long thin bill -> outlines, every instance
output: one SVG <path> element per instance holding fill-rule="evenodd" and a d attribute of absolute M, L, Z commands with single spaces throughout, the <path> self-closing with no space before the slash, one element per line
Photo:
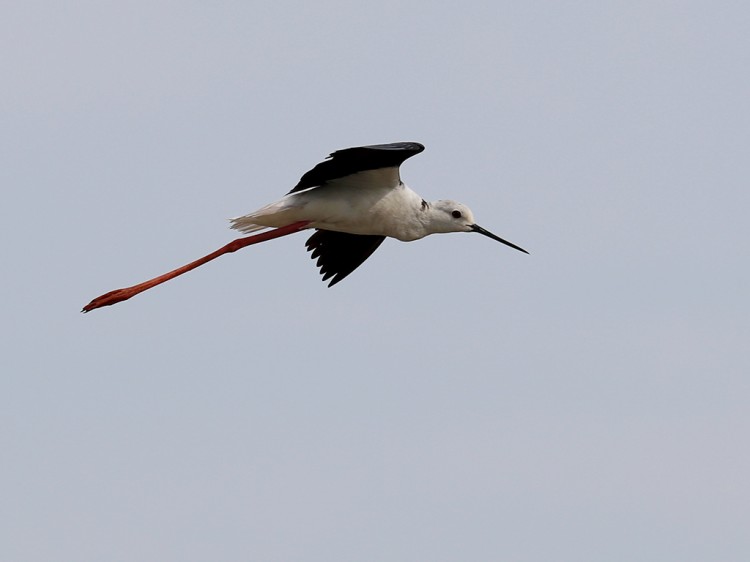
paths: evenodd
<path fill-rule="evenodd" d="M 482 234 L 492 239 L 502 243 L 510 247 L 520 251 L 528 254 L 529 252 L 518 246 L 514 244 L 499 237 L 478 225 L 474 223 L 471 227 L 472 231 Z"/>

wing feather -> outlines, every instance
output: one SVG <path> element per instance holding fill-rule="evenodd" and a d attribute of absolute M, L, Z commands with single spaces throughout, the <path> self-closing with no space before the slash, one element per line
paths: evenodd
<path fill-rule="evenodd" d="M 387 168 L 397 168 L 408 158 L 425 150 L 422 144 L 414 142 L 399 142 L 395 143 L 348 148 L 336 151 L 325 160 L 303 175 L 299 182 L 289 193 L 293 193 L 307 189 L 323 185 L 327 182 L 359 172 Z"/>
<path fill-rule="evenodd" d="M 374 235 L 359 235 L 319 229 L 306 242 L 307 250 L 312 252 L 311 259 L 317 259 L 316 264 L 319 268 L 324 282 L 332 277 L 328 286 L 330 287 L 342 280 L 358 267 L 378 248 L 385 238 L 384 236 Z"/>

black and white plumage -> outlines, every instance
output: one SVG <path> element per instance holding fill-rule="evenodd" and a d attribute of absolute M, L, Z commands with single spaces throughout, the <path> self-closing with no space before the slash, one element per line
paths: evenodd
<path fill-rule="evenodd" d="M 328 158 L 304 174 L 297 185 L 283 198 L 247 215 L 232 219 L 232 228 L 248 234 L 271 226 L 277 228 L 299 221 L 308 221 L 308 227 L 317 229 L 306 244 L 321 271 L 324 280 L 332 278 L 328 286 L 338 283 L 365 261 L 388 236 L 404 241 L 412 241 L 434 233 L 461 232 L 479 232 L 519 250 L 524 250 L 492 234 L 475 224 L 472 213 L 465 205 L 449 200 L 428 203 L 401 181 L 400 166 L 407 159 L 423 151 L 424 145 L 414 142 L 395 143 L 348 148 L 333 152 Z"/>
<path fill-rule="evenodd" d="M 133 286 L 108 292 L 94 299 L 83 308 L 83 312 L 118 303 L 196 268 L 218 257 L 251 245 L 311 228 L 317 230 L 307 241 L 306 246 L 317 263 L 324 281 L 330 279 L 329 286 L 338 283 L 358 267 L 389 237 L 411 242 L 433 233 L 464 232 L 477 232 L 523 252 L 523 249 L 492 234 L 475 223 L 471 212 L 465 205 L 449 200 L 440 200 L 430 204 L 401 182 L 399 170 L 402 163 L 410 157 L 423 151 L 424 146 L 414 141 L 348 148 L 337 151 L 303 175 L 298 184 L 283 198 L 247 215 L 232 219 L 231 227 L 247 234 L 269 228 L 274 229 L 236 240 L 201 258 L 160 276 Z"/>
<path fill-rule="evenodd" d="M 299 182 L 288 194 L 322 186 L 334 180 L 364 171 L 388 168 L 398 168 L 406 159 L 423 151 L 424 145 L 412 142 L 395 143 L 342 149 L 331 154 L 328 159 L 320 163 L 303 175 Z M 316 262 L 324 281 L 332 277 L 329 287 L 337 283 L 348 275 L 366 260 L 380 245 L 385 239 L 385 235 L 367 235 L 318 229 L 306 242 L 307 249 L 312 252 L 311 256 Z"/>

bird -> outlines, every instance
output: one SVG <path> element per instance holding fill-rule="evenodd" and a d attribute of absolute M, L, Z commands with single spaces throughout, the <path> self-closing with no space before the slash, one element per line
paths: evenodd
<path fill-rule="evenodd" d="M 475 232 L 527 254 L 526 250 L 486 230 L 475 222 L 472 211 L 465 205 L 451 200 L 429 202 L 412 190 L 401 180 L 400 167 L 409 158 L 422 152 L 425 147 L 417 142 L 395 142 L 341 149 L 333 152 L 324 160 L 303 175 L 295 187 L 280 199 L 248 214 L 230 219 L 230 227 L 244 234 L 261 233 L 237 239 L 198 260 L 138 285 L 108 292 L 92 300 L 81 311 L 86 312 L 123 301 L 219 257 L 250 245 L 310 229 L 316 230 L 307 240 L 306 246 L 329 287 L 334 286 L 354 271 L 389 237 L 408 242 L 436 233 Z"/>

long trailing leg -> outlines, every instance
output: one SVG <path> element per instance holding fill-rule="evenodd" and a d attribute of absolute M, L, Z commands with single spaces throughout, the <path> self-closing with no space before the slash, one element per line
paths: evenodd
<path fill-rule="evenodd" d="M 201 258 L 172 271 L 152 279 L 130 287 L 114 290 L 99 296 L 83 307 L 82 312 L 86 313 L 92 310 L 127 300 L 136 295 L 194 269 L 225 254 L 234 252 L 247 246 L 273 239 L 294 233 L 304 229 L 309 225 L 311 221 L 300 221 L 289 225 L 255 235 L 237 239 Z"/>

